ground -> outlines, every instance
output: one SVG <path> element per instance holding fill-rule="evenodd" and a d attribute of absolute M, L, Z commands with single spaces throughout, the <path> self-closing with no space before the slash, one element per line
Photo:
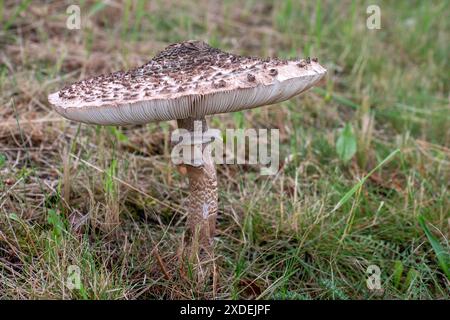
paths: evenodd
<path fill-rule="evenodd" d="M 81 20 L 80 29 L 69 30 L 66 25 L 70 1 L 5 1 L 0 3 L 0 298 L 101 299 L 255 299 L 450 299 L 449 247 L 450 219 L 448 188 L 450 152 L 449 71 L 450 1 L 183 1 L 79 1 Z M 309 92 L 277 105 L 210 118 L 208 123 L 215 128 L 279 128 L 281 143 L 281 167 L 276 175 L 262 176 L 257 165 L 223 165 L 218 167 L 220 203 L 212 281 L 195 282 L 195 267 L 181 259 L 185 218 L 183 199 L 187 191 L 187 180 L 170 164 L 170 132 L 177 124 L 169 122 L 130 127 L 106 127 L 82 125 L 62 119 L 48 104 L 47 95 L 72 82 L 94 75 L 140 66 L 169 43 L 198 38 L 229 52 L 259 56 L 316 57 L 329 71 L 325 82 Z M 380 7 L 381 29 L 368 29 L 366 8 L 373 3 Z"/>

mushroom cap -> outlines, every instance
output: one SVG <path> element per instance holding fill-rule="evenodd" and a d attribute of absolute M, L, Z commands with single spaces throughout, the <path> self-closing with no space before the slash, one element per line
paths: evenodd
<path fill-rule="evenodd" d="M 122 125 L 146 123 L 156 121 L 203 117 L 207 115 L 232 112 L 281 102 L 301 93 L 314 85 L 324 77 L 326 70 L 313 59 L 296 59 L 284 60 L 275 58 L 265 59 L 242 56 L 224 52 L 200 41 L 187 41 L 170 45 L 141 67 L 125 72 L 121 71 L 94 77 L 77 82 L 49 95 L 48 100 L 61 115 L 68 119 L 86 123 L 106 125 Z"/>

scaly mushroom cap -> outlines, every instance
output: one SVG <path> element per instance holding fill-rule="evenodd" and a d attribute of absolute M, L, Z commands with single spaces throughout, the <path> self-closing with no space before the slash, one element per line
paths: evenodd
<path fill-rule="evenodd" d="M 325 75 L 326 70 L 314 60 L 293 59 L 289 60 L 273 59 L 264 59 L 241 56 L 224 52 L 200 41 L 187 41 L 169 46 L 144 65 L 128 72 L 119 71 L 108 75 L 103 75 L 80 81 L 48 96 L 49 101 L 61 115 L 68 119 L 88 123 L 107 125 L 120 125 L 144 123 L 155 121 L 181 119 L 192 117 L 199 118 L 207 115 L 232 112 L 272 104 L 286 100 L 308 89 L 318 82 Z"/>

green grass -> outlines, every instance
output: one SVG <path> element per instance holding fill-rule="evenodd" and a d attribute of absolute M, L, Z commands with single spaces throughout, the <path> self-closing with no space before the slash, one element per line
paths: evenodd
<path fill-rule="evenodd" d="M 450 176 L 450 140 L 449 75 L 450 1 L 399 1 L 224 1 L 211 4 L 182 1 L 169 5 L 162 1 L 125 1 L 122 8 L 99 1 L 81 1 L 82 30 L 66 30 L 65 25 L 67 3 L 0 2 L 0 208 L 0 298 L 127 299 L 233 298 L 238 299 L 450 299 L 450 285 L 448 261 L 450 225 L 448 183 Z M 258 166 L 223 165 L 218 168 L 220 200 L 214 282 L 197 283 L 194 265 L 180 260 L 185 218 L 182 204 L 187 192 L 187 182 L 170 163 L 170 132 L 177 125 L 173 122 L 123 128 L 85 126 L 63 120 L 50 107 L 45 96 L 63 85 L 93 75 L 141 65 L 170 42 L 197 38 L 234 53 L 264 56 L 316 56 L 329 71 L 325 83 L 303 95 L 274 106 L 210 118 L 211 128 L 280 128 L 282 170 L 275 176 L 260 176 Z M 366 29 L 366 6 L 378 3 L 382 14 L 380 31 Z M 370 291 L 366 285 L 368 265 L 380 266 L 382 290 Z M 81 289 L 69 290 L 66 284 L 70 266 L 76 265 L 81 271 Z"/>

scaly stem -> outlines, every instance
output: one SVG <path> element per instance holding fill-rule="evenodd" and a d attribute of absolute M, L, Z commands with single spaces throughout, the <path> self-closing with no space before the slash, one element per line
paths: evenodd
<path fill-rule="evenodd" d="M 212 254 L 213 240 L 215 232 L 215 227 L 218 208 L 218 194 L 217 179 L 215 167 L 211 153 L 211 143 L 204 143 L 202 146 L 202 165 L 196 166 L 186 164 L 187 173 L 189 180 L 189 193 L 187 205 L 188 217 L 187 223 L 190 231 L 192 252 L 194 254 L 198 253 L 202 254 L 202 252 Z M 208 128 L 205 118 L 199 119 L 187 118 L 189 119 L 178 120 L 178 128 L 187 130 L 193 135 L 195 121 L 201 121 L 201 127 L 203 132 L 207 132 Z"/>

